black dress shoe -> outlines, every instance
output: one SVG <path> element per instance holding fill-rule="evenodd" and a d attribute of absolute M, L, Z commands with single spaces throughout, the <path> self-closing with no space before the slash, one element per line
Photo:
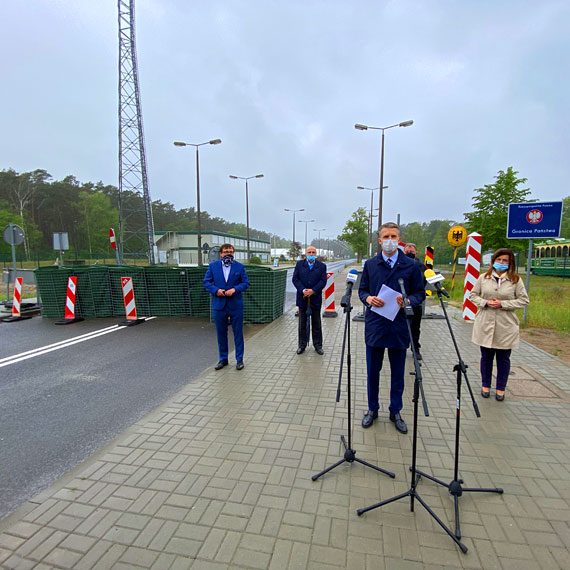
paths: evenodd
<path fill-rule="evenodd" d="M 495 399 L 498 401 L 504 401 L 505 397 L 505 395 L 500 395 L 496 393 L 495 395 Z"/>
<path fill-rule="evenodd" d="M 416 356 L 418 361 L 422 361 L 423 359 L 423 358 L 420 352 L 418 351 L 420 350 L 416 350 Z"/>
<path fill-rule="evenodd" d="M 244 367 L 244 362 L 242 361 L 237 361 L 236 366 L 236 370 L 242 370 Z"/>
<path fill-rule="evenodd" d="M 489 398 L 490 396 L 490 391 L 484 391 L 482 388 L 481 390 L 481 396 L 484 398 Z"/>
<path fill-rule="evenodd" d="M 398 431 L 404 434 L 406 434 L 408 430 L 405 422 L 401 416 L 399 412 L 395 414 L 390 414 L 390 420 L 395 423 L 395 426 Z"/>
<path fill-rule="evenodd" d="M 214 368 L 215 370 L 219 370 L 228 365 L 228 360 L 220 360 L 216 365 Z"/>
<path fill-rule="evenodd" d="M 297 352 L 298 355 L 302 354 L 305 350 L 305 347 L 303 347 L 299 346 L 296 352 Z"/>
<path fill-rule="evenodd" d="M 364 416 L 362 420 L 362 426 L 363 428 L 367 428 L 371 426 L 376 418 L 378 418 L 378 411 L 372 411 L 368 410 Z"/>
<path fill-rule="evenodd" d="M 324 355 L 324 350 L 320 347 L 316 348 L 315 347 L 315 351 L 320 355 Z"/>

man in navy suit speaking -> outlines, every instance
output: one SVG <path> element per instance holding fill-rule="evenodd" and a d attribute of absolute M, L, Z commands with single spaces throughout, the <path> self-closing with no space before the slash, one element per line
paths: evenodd
<path fill-rule="evenodd" d="M 297 291 L 296 304 L 299 309 L 298 347 L 297 354 L 303 354 L 308 343 L 307 332 L 307 319 L 309 312 L 311 320 L 313 345 L 319 356 L 324 354 L 323 347 L 321 316 L 322 292 L 326 285 L 327 279 L 326 265 L 316 259 L 317 250 L 313 245 L 306 248 L 306 259 L 297 262 L 293 275 L 292 282 Z"/>
<path fill-rule="evenodd" d="M 249 283 L 245 267 L 234 259 L 234 247 L 230 244 L 223 244 L 220 249 L 220 255 L 221 259 L 210 263 L 204 278 L 204 288 L 213 295 L 212 311 L 216 328 L 219 353 L 219 360 L 214 369 L 219 370 L 228 365 L 228 317 L 230 321 L 233 331 L 236 356 L 236 369 L 241 371 L 244 367 L 243 357 L 244 353 L 243 324 L 243 302 L 242 293 L 249 287 Z"/>
<path fill-rule="evenodd" d="M 367 306 L 365 317 L 365 335 L 367 370 L 368 402 L 368 410 L 362 421 L 362 427 L 369 428 L 378 416 L 379 404 L 379 377 L 383 362 L 385 349 L 387 349 L 391 375 L 391 382 L 389 416 L 398 431 L 406 433 L 407 427 L 401 415 L 406 353 L 410 339 L 403 307 L 403 297 L 400 293 L 395 299 L 400 308 L 393 321 L 371 310 L 372 307 L 382 308 L 386 303 L 379 295 L 381 287 L 385 285 L 393 290 L 400 291 L 399 279 L 403 279 L 403 285 L 411 305 L 418 306 L 423 302 L 425 295 L 423 280 L 418 263 L 405 255 L 397 248 L 400 238 L 398 225 L 392 222 L 382 224 L 378 240 L 382 251 L 365 263 L 359 288 L 359 297 Z"/>

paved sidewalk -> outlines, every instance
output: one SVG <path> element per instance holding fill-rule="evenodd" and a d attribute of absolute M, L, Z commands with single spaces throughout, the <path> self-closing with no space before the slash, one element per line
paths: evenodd
<path fill-rule="evenodd" d="M 345 380 L 340 404 L 335 404 L 344 321 L 342 313 L 335 319 L 323 319 L 325 357 L 319 357 L 310 347 L 304 355 L 296 356 L 297 321 L 291 311 L 246 342 L 245 370 L 206 371 L 166 404 L 154 411 L 56 484 L 0 522 L 0 567 L 4 569 L 190 569 L 390 569 L 479 568 L 509 570 L 570 568 L 570 370 L 567 364 L 524 342 L 514 354 L 511 380 L 504 403 L 479 397 L 478 348 L 470 343 L 471 324 L 461 321 L 458 310 L 449 311 L 482 417 L 477 420 L 464 384 L 462 403 L 460 472 L 466 487 L 504 487 L 505 494 L 465 493 L 459 500 L 465 556 L 417 502 L 413 514 L 408 500 L 401 500 L 358 517 L 355 510 L 408 490 L 412 439 L 412 376 L 407 383 L 403 413 L 411 432 L 401 436 L 387 418 L 388 382 L 381 378 L 381 417 L 366 431 L 359 424 L 366 406 L 363 323 L 351 323 L 355 409 L 353 444 L 359 458 L 396 473 L 396 480 L 356 463 L 343 465 L 313 483 L 310 476 L 343 457 L 339 436 L 347 433 Z M 430 417 L 419 416 L 418 468 L 448 482 L 452 479 L 455 426 L 455 352 L 444 320 L 422 321 L 423 376 Z M 446 489 L 422 478 L 418 490 L 423 500 L 453 528 L 453 501 Z M 435 303 L 428 312 L 442 312 Z"/>

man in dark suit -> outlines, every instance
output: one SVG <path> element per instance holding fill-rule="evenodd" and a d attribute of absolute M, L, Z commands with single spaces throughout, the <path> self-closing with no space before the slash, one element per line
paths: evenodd
<path fill-rule="evenodd" d="M 420 352 L 421 345 L 420 342 L 420 330 L 423 312 L 423 304 L 413 307 L 414 314 L 411 320 L 412 340 L 418 360 L 422 360 L 422 356 Z M 424 274 L 426 270 L 426 266 L 417 259 L 417 246 L 413 243 L 407 243 L 404 248 L 404 254 L 412 259 L 415 259 L 419 266 L 425 289 L 426 280 Z"/>
<path fill-rule="evenodd" d="M 244 353 L 243 324 L 243 302 L 242 293 L 249 287 L 249 283 L 245 267 L 234 259 L 234 247 L 230 244 L 223 244 L 220 249 L 220 255 L 221 259 L 210 263 L 204 278 L 204 288 L 213 295 L 212 307 L 213 317 L 215 323 L 219 350 L 219 360 L 214 369 L 219 370 L 228 365 L 228 318 L 233 330 L 236 358 L 236 369 L 241 371 L 244 367 L 243 357 Z"/>
<path fill-rule="evenodd" d="M 297 291 L 296 300 L 296 305 L 299 309 L 298 347 L 297 354 L 303 354 L 308 343 L 307 332 L 307 311 L 310 306 L 313 347 L 320 356 L 324 354 L 322 346 L 322 329 L 321 320 L 322 292 L 326 285 L 327 278 L 326 273 L 326 265 L 316 259 L 316 247 L 310 246 L 306 248 L 306 259 L 297 262 L 293 275 L 292 282 Z"/>
<path fill-rule="evenodd" d="M 399 237 L 399 228 L 396 223 L 389 222 L 382 225 L 379 240 L 381 252 L 365 263 L 359 288 L 359 297 L 367 306 L 365 317 L 365 334 L 367 369 L 368 410 L 362 421 L 362 427 L 369 428 L 378 416 L 379 404 L 378 397 L 380 372 L 382 368 L 385 349 L 387 348 L 391 374 L 391 383 L 389 416 L 399 432 L 407 433 L 407 427 L 401 415 L 406 353 L 410 340 L 404 311 L 401 307 L 393 321 L 372 311 L 372 307 L 382 308 L 386 303 L 378 294 L 383 284 L 396 291 L 400 291 L 399 279 L 403 280 L 406 293 L 412 306 L 420 305 L 425 297 L 422 278 L 418 264 L 398 250 Z M 396 297 L 397 304 L 403 308 L 403 298 L 401 294 Z"/>

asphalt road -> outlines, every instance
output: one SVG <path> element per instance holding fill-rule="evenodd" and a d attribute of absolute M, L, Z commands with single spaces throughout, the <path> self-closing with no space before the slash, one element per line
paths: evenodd
<path fill-rule="evenodd" d="M 54 320 L 35 317 L 28 320 L 12 323 L 0 323 L 0 518 L 40 492 L 170 397 L 218 359 L 215 326 L 204 318 L 154 318 L 136 327 L 117 327 L 118 319 L 92 319 L 66 326 L 54 326 Z M 288 270 L 285 312 L 295 306 L 295 290 L 291 283 L 293 268 Z M 345 261 L 328 264 L 329 271 L 340 271 L 346 266 Z M 244 327 L 246 337 L 257 332 L 262 325 Z"/>
<path fill-rule="evenodd" d="M 214 365 L 218 358 L 214 326 L 207 319 L 156 318 L 134 327 L 113 327 L 119 319 L 94 319 L 67 326 L 54 326 L 53 321 L 36 317 L 25 322 L 0 323 L 0 518 L 35 495 L 171 396 L 208 366 Z M 44 346 L 43 354 L 21 354 Z M 67 339 L 75 342 L 49 346 Z M 250 334 L 255 327 L 246 327 Z"/>
<path fill-rule="evenodd" d="M 296 290 L 292 284 L 292 279 L 294 268 L 288 268 L 287 273 L 286 298 L 285 300 L 284 311 L 286 312 L 290 309 L 295 306 L 296 294 Z M 348 265 L 352 264 L 355 260 L 346 260 L 344 261 L 339 261 L 327 263 L 327 271 L 337 273 L 343 270 Z M 335 283 L 335 292 L 338 291 L 338 286 L 344 287 L 345 283 L 340 283 L 342 284 Z"/>

